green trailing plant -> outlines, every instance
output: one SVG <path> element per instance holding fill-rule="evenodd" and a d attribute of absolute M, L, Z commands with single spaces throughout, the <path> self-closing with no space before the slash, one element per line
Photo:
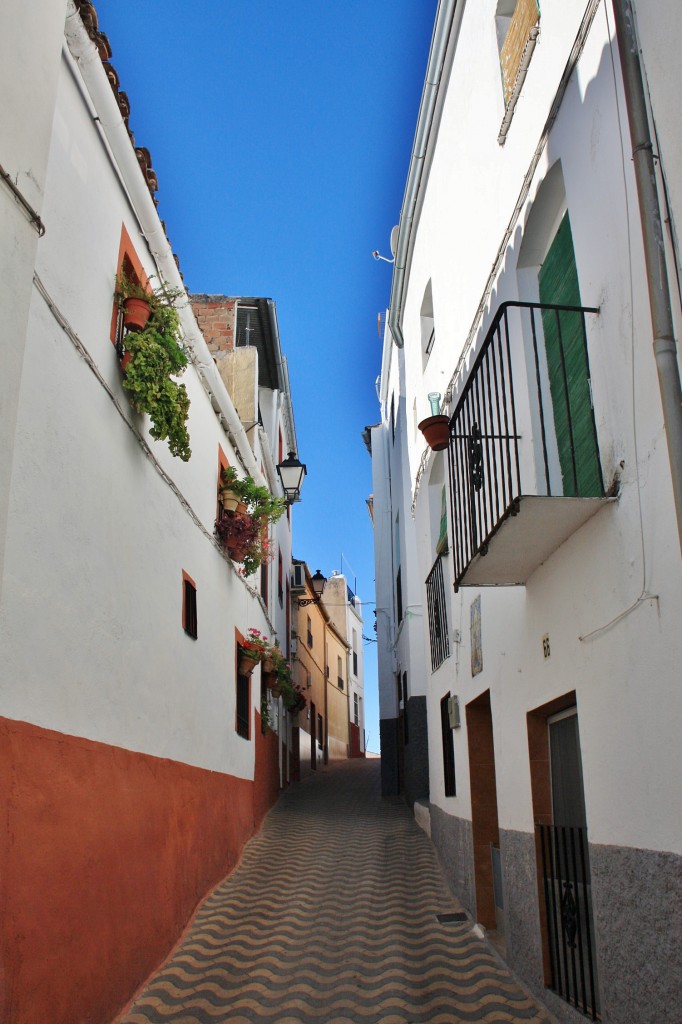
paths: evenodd
<path fill-rule="evenodd" d="M 251 517 L 272 523 L 277 522 L 284 513 L 286 506 L 284 498 L 274 497 L 266 487 L 258 484 L 248 475 L 242 478 L 238 476 L 235 467 L 230 466 L 222 470 L 222 486 L 233 491 L 247 507 L 247 512 Z"/>
<path fill-rule="evenodd" d="M 215 524 L 217 537 L 230 553 L 234 560 L 241 562 L 240 574 L 250 577 L 262 564 L 271 560 L 273 556 L 272 545 L 268 535 L 269 524 L 278 521 L 284 513 L 286 506 L 284 499 L 273 496 L 266 486 L 259 485 L 249 476 L 240 478 L 234 467 L 226 467 L 221 474 L 221 487 L 232 491 L 246 507 L 246 513 L 224 511 Z M 243 546 L 239 545 L 238 540 L 244 540 Z"/>
<path fill-rule="evenodd" d="M 260 710 L 261 714 L 261 728 L 262 734 L 266 732 L 268 728 L 272 728 L 270 712 L 270 707 L 267 694 L 264 694 L 261 700 L 261 706 Z"/>
<path fill-rule="evenodd" d="M 151 436 L 158 440 L 167 440 L 171 454 L 187 462 L 191 455 L 190 440 L 186 425 L 190 403 L 185 386 L 172 378 L 181 375 L 189 361 L 182 344 L 179 311 L 172 303 L 179 294 L 177 290 L 162 287 L 152 294 L 141 290 L 141 297 L 148 298 L 151 305 L 150 319 L 143 329 L 135 333 L 129 332 L 125 337 L 126 352 L 130 355 L 123 386 L 129 393 L 132 407 L 139 413 L 147 413 L 152 420 Z M 119 274 L 116 297 L 122 303 L 127 296 L 125 292 L 141 288 Z"/>

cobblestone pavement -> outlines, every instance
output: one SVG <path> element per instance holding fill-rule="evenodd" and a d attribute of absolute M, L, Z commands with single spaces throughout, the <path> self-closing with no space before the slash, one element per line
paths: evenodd
<path fill-rule="evenodd" d="M 174 954 L 120 1019 L 120 1024 L 207 1024 L 211 1022 L 282 1024 L 392 1024 L 528 1021 L 537 1024 L 550 1020 L 472 932 L 470 920 L 440 923 L 436 916 L 462 911 L 446 887 L 433 847 L 402 802 L 381 800 L 378 759 L 341 763 L 311 776 L 282 795 L 258 835 L 249 842 L 239 865 L 207 898 Z"/>

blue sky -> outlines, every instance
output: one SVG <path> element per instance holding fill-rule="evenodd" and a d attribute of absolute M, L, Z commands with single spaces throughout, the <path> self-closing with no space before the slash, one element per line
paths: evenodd
<path fill-rule="evenodd" d="M 379 419 L 375 380 L 380 371 L 381 345 L 376 324 L 390 297 L 391 267 L 370 257 L 375 248 L 389 256 L 389 234 L 398 220 L 438 0 L 216 0 L 190 6 L 177 0 L 98 0 L 99 26 L 112 43 L 112 62 L 132 105 L 130 122 L 137 144 L 149 148 L 159 180 L 159 209 L 190 291 L 268 297 L 276 301 L 282 348 L 288 359 L 299 453 L 309 472 L 294 518 L 294 555 L 327 574 L 341 568 L 356 579 L 358 593 L 367 603 L 364 633 L 373 638 L 374 569 L 371 526 L 364 501 L 371 492 L 371 463 L 360 437 L 363 427 Z M 375 644 L 366 644 L 366 723 L 370 749 L 378 751 L 379 734 Z"/>

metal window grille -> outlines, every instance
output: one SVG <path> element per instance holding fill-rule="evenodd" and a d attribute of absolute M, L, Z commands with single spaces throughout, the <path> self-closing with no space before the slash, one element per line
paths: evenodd
<path fill-rule="evenodd" d="M 591 900 L 591 885 L 587 833 L 585 827 L 569 826 L 536 825 L 542 857 L 542 868 L 547 934 L 549 946 L 552 979 L 550 988 L 567 1002 L 594 1020 L 599 1019 L 599 998 L 594 951 L 594 931 Z"/>
<path fill-rule="evenodd" d="M 356 676 L 358 675 L 358 655 L 356 651 L 353 651 L 352 663 L 353 665 L 353 675 Z"/>
<path fill-rule="evenodd" d="M 359 709 L 358 694 L 354 692 L 354 723 L 356 726 L 359 725 Z"/>
<path fill-rule="evenodd" d="M 450 654 L 450 648 L 447 627 L 447 620 L 442 560 L 439 555 L 426 580 L 426 585 L 431 655 L 432 671 L 435 671 Z"/>
<path fill-rule="evenodd" d="M 250 700 L 249 696 L 250 686 L 249 676 L 238 674 L 237 681 L 236 701 L 237 705 L 236 710 L 236 730 L 238 735 L 243 738 L 249 739 L 249 720 Z"/>

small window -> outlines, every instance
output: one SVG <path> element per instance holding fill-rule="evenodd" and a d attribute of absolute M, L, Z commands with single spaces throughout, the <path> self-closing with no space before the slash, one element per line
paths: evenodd
<path fill-rule="evenodd" d="M 248 740 L 250 736 L 250 677 L 237 673 L 236 701 L 236 731 L 239 736 Z"/>
<path fill-rule="evenodd" d="M 356 691 L 353 696 L 354 696 L 354 723 L 357 727 L 359 724 L 359 704 L 358 695 Z"/>
<path fill-rule="evenodd" d="M 317 719 L 317 736 L 318 742 L 321 748 L 324 748 L 324 724 L 322 715 L 318 714 Z"/>
<path fill-rule="evenodd" d="M 183 572 L 182 626 L 185 632 L 195 640 L 198 636 L 197 613 L 197 593 L 195 583 L 187 574 Z"/>
<path fill-rule="evenodd" d="M 450 726 L 449 705 L 450 694 L 448 694 L 440 701 L 444 781 L 445 797 L 456 796 L 455 760 L 454 753 L 454 743 L 452 730 Z"/>
<path fill-rule="evenodd" d="M 312 650 L 313 644 L 312 623 L 309 614 L 307 617 L 307 647 Z"/>
<path fill-rule="evenodd" d="M 342 659 L 339 655 L 337 658 L 337 675 L 338 685 L 339 689 L 344 690 L 343 665 Z"/>
<path fill-rule="evenodd" d="M 281 608 L 283 605 L 283 599 L 284 595 L 283 586 L 283 561 L 281 552 L 278 553 L 278 599 Z"/>
<path fill-rule="evenodd" d="M 421 339 L 423 368 L 425 368 L 429 359 L 435 340 L 435 330 L 432 291 L 432 285 L 430 280 L 426 287 L 422 303 L 420 314 Z"/>
<path fill-rule="evenodd" d="M 148 278 L 136 253 L 131 239 L 125 227 L 122 226 L 117 265 L 117 276 L 123 274 L 132 282 L 148 288 Z M 125 354 L 125 333 L 122 311 L 114 299 L 113 303 L 110 338 L 121 360 Z"/>

